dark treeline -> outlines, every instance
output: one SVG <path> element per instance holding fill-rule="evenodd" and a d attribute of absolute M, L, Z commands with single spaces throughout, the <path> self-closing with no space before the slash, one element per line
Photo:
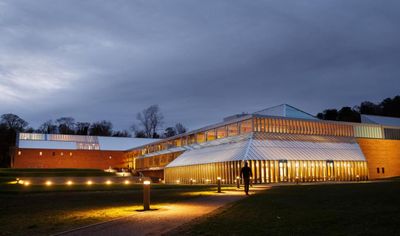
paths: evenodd
<path fill-rule="evenodd" d="M 340 109 L 327 109 L 322 112 L 317 114 L 317 118 L 325 120 L 341 121 L 354 122 L 361 122 L 361 114 L 372 115 L 385 116 L 396 117 L 400 117 L 400 97 L 399 95 L 392 98 L 387 98 L 380 102 L 376 104 L 372 102 L 368 101 L 363 101 L 360 105 L 353 107 L 343 107 Z"/>
<path fill-rule="evenodd" d="M 18 132 L 53 134 L 85 135 L 100 136 L 127 137 L 132 137 L 132 132 L 125 130 L 113 130 L 113 124 L 109 121 L 104 120 L 91 123 L 89 122 L 80 122 L 71 117 L 62 117 L 55 120 L 47 120 L 36 129 L 29 126 L 29 123 L 17 115 L 13 114 L 3 114 L 0 118 L 0 167 L 10 167 L 11 151 L 16 142 L 16 137 Z M 163 122 L 164 118 L 158 106 L 159 105 L 152 105 L 136 115 L 137 122 L 132 125 L 131 130 L 136 138 L 158 138 L 169 137 L 186 132 L 186 128 L 180 123 L 162 130 Z"/>

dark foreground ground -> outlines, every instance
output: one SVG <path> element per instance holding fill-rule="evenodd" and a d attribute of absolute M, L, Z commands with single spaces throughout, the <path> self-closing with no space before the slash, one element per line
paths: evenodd
<path fill-rule="evenodd" d="M 247 198 L 208 216 L 174 230 L 170 235 L 400 235 L 400 180 L 394 180 L 389 182 L 382 182 L 347 184 L 321 185 L 278 186 Z"/>
<path fill-rule="evenodd" d="M 110 186 L 103 185 L 81 186 L 77 185 L 71 186 L 29 186 L 0 184 L 0 235 L 48 235 L 64 231 L 91 224 L 128 216 L 134 214 L 138 210 L 143 209 L 142 202 L 143 196 L 142 185 L 118 185 L 114 184 Z M 207 194 L 209 191 L 214 191 L 215 187 L 205 186 L 185 186 L 152 185 L 151 197 L 152 207 L 158 208 L 157 205 L 177 202 Z"/>

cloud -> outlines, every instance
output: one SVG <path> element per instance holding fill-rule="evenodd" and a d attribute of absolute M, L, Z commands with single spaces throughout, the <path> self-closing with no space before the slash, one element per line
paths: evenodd
<path fill-rule="evenodd" d="M 0 5 L 0 98 L 2 105 L 0 112 L 13 112 L 20 113 L 35 125 L 49 118 L 66 115 L 73 116 L 77 119 L 91 121 L 103 119 L 111 119 L 117 128 L 127 128 L 135 119 L 135 113 L 152 104 L 160 104 L 168 123 L 182 122 L 192 128 L 218 121 L 224 116 L 244 111 L 253 111 L 281 103 L 293 104 L 311 113 L 315 113 L 325 108 L 356 104 L 365 100 L 378 101 L 383 98 L 396 95 L 399 87 L 400 31 L 397 26 L 400 17 L 396 10 L 400 7 L 398 1 L 316 1 L 176 1 L 3 1 Z M 26 101 L 35 101 L 35 109 L 31 109 Z"/>

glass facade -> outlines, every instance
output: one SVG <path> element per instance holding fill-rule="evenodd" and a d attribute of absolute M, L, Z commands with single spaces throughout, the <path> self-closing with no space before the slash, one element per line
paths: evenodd
<path fill-rule="evenodd" d="M 310 161 L 300 160 L 296 161 L 280 160 L 249 160 L 249 166 L 252 170 L 253 175 L 252 182 L 257 183 L 298 182 L 339 181 L 347 181 L 368 180 L 368 172 L 367 163 L 363 161 Z M 189 184 L 191 179 L 201 184 L 216 184 L 217 177 L 221 177 L 226 184 L 234 184 L 240 174 L 240 171 L 243 166 L 243 161 L 225 162 L 213 163 L 189 166 L 175 167 L 165 169 L 165 183 L 175 183 L 178 181 L 185 184 Z"/>

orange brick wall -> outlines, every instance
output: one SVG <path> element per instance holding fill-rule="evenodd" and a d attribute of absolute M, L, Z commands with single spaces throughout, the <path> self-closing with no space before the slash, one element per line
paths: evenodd
<path fill-rule="evenodd" d="M 85 168 L 106 169 L 110 167 L 113 168 L 127 168 L 129 160 L 123 151 L 110 151 L 88 150 L 71 150 L 27 149 L 15 149 L 13 157 L 13 168 Z M 43 154 L 40 156 L 40 151 Z"/>
<path fill-rule="evenodd" d="M 388 177 L 400 176 L 400 140 L 369 139 L 359 138 L 357 140 L 365 157 L 366 157 L 368 163 L 369 175 L 369 179 L 389 178 Z M 377 168 L 380 168 L 379 173 L 377 173 Z M 382 168 L 384 168 L 384 173 L 382 173 Z"/>

